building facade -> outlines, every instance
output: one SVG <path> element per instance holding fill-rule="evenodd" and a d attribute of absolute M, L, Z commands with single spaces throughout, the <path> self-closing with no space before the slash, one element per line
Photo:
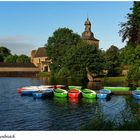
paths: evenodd
<path fill-rule="evenodd" d="M 50 70 L 49 65 L 51 61 L 48 59 L 46 52 L 46 48 L 44 47 L 40 47 L 42 48 L 38 48 L 37 50 L 32 50 L 31 55 L 31 63 L 32 63 L 37 67 L 38 67 L 40 71 L 45 71 L 50 72 Z"/>
<path fill-rule="evenodd" d="M 86 19 L 84 26 L 85 24 L 85 30 L 82 34 L 82 39 L 88 43 L 88 44 L 93 45 L 99 48 L 99 40 L 95 38 L 93 32 L 91 30 L 91 21 L 90 23 L 89 18 L 87 18 L 87 21 Z"/>

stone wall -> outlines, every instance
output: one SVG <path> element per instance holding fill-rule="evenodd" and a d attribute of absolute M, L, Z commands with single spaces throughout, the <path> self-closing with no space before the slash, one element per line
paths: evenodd
<path fill-rule="evenodd" d="M 19 67 L 1 67 L 0 70 L 0 72 L 39 72 L 39 69 L 38 68 L 34 68 L 28 67 L 30 68 L 21 67 L 17 68 Z"/>
<path fill-rule="evenodd" d="M 34 68 L 28 67 L 29 68 L 25 67 L 18 67 L 20 68 L 16 67 L 0 67 L 0 77 L 35 77 L 36 75 L 39 71 L 39 69 L 37 68 L 35 68 L 33 67 Z"/>

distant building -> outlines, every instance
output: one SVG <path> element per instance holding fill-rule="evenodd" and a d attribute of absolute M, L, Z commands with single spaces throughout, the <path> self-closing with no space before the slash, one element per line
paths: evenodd
<path fill-rule="evenodd" d="M 32 50 L 31 55 L 31 63 L 32 63 L 37 67 L 38 67 L 40 71 L 45 71 L 50 72 L 50 70 L 49 65 L 51 61 L 48 59 L 46 52 L 46 48 L 44 47 L 40 47 L 42 48 L 38 48 L 37 50 Z"/>
<path fill-rule="evenodd" d="M 86 19 L 84 26 L 85 24 L 85 30 L 82 34 L 82 39 L 86 41 L 88 43 L 97 47 L 99 47 L 99 40 L 95 38 L 93 32 L 91 32 L 91 23 L 87 17 L 87 21 Z"/>

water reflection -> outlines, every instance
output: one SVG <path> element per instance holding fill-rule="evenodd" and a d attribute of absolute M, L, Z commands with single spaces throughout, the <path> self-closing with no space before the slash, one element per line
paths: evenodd
<path fill-rule="evenodd" d="M 87 88 L 97 90 L 101 89 L 102 85 L 102 83 L 100 82 L 88 82 L 87 84 Z"/>
<path fill-rule="evenodd" d="M 66 106 L 68 102 L 67 98 L 62 98 L 54 97 L 53 99 L 54 105 L 61 106 Z"/>
<path fill-rule="evenodd" d="M 140 105 L 140 100 L 138 99 L 133 99 L 132 102 Z"/>
<path fill-rule="evenodd" d="M 110 100 L 104 99 L 97 99 L 97 102 L 100 104 L 104 103 Z"/>
<path fill-rule="evenodd" d="M 79 103 L 79 99 L 77 98 L 69 98 L 68 100 L 70 104 L 78 104 Z"/>
<path fill-rule="evenodd" d="M 81 101 L 82 103 L 87 104 L 95 104 L 96 103 L 96 99 L 94 99 L 82 98 Z"/>
<path fill-rule="evenodd" d="M 39 79 L 35 78 L 33 79 L 38 80 L 39 80 L 39 84 L 41 81 L 41 83 L 49 85 L 49 84 L 58 85 L 66 85 L 66 87 L 69 85 L 73 85 L 82 86 L 83 88 L 87 88 L 97 90 L 101 89 L 102 85 L 102 82 L 91 82 L 81 81 L 81 80 L 77 78 L 73 79 L 75 78 L 71 79 L 73 78 L 69 79 L 71 78 L 67 79 L 61 78 L 56 79 L 52 77 L 51 78 L 47 77 L 48 78 L 37 78 Z"/>
<path fill-rule="evenodd" d="M 95 117 L 101 121 L 99 117 L 103 114 L 103 125 L 105 120 L 114 121 L 119 123 L 127 120 L 125 119 L 129 117 L 129 120 L 134 120 L 132 116 L 136 115 L 140 116 L 140 101 L 136 100 L 129 96 L 118 96 L 112 95 L 111 100 L 103 99 L 93 99 L 79 98 L 81 99 L 75 98 L 57 98 L 55 97 L 51 98 L 47 98 L 43 100 L 34 100 L 33 97 L 22 96 L 18 96 L 17 92 L 17 88 L 30 85 L 54 84 L 47 81 L 37 79 L 25 78 L 2 78 L 0 81 L 1 82 L 0 87 L 1 87 L 0 94 L 0 104 L 1 102 L 0 111 L 1 112 L 0 119 L 0 130 L 80 130 L 81 126 L 83 126 L 89 123 L 91 119 L 94 119 L 94 124 L 98 125 Z M 86 83 L 84 86 L 90 85 L 92 87 L 87 87 L 92 89 L 100 85 L 91 83 Z M 76 83 L 76 85 L 83 85 L 83 83 Z M 75 83 L 73 80 L 73 86 Z M 62 84 L 61 82 L 58 83 Z M 8 82 L 8 87 L 7 85 Z"/>

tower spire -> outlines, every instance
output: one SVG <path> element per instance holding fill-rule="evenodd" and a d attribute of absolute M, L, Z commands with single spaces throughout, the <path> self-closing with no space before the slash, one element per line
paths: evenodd
<path fill-rule="evenodd" d="M 94 35 L 92 31 L 91 30 L 91 23 L 87 14 L 87 18 L 84 24 L 85 26 L 85 30 L 82 34 L 82 39 L 89 43 L 90 44 L 91 44 L 98 47 L 99 45 L 99 40 L 95 38 L 94 39 Z"/>

